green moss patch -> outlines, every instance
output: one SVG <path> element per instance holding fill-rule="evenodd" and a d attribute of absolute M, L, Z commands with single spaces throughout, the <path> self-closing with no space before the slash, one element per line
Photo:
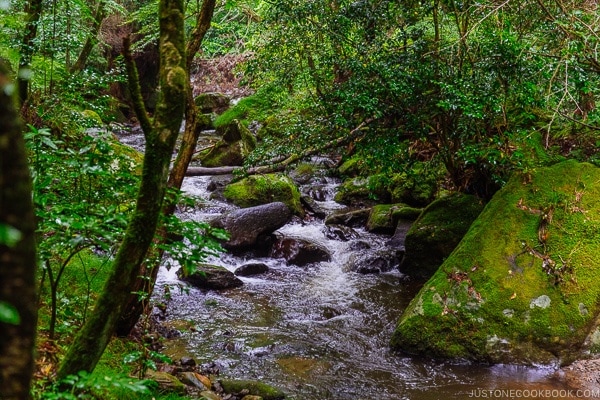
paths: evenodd
<path fill-rule="evenodd" d="M 515 176 L 494 196 L 458 246 L 413 300 L 400 319 L 392 339 L 392 347 L 408 352 L 445 357 L 461 357 L 482 361 L 532 363 L 567 362 L 579 356 L 584 349 L 584 343 L 600 310 L 600 269 L 597 256 L 600 252 L 600 169 L 589 164 L 566 161 L 553 166 L 539 169 L 528 174 Z"/>
<path fill-rule="evenodd" d="M 225 189 L 223 195 L 229 201 L 240 207 L 251 207 L 279 201 L 287 205 L 291 211 L 298 215 L 303 215 L 304 213 L 300 200 L 300 193 L 298 189 L 291 179 L 284 175 L 270 174 L 264 175 L 253 175 L 228 185 Z"/>

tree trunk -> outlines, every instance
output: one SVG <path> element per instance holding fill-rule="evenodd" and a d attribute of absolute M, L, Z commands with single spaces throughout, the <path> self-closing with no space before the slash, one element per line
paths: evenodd
<path fill-rule="evenodd" d="M 13 243 L 0 239 L 0 307 L 8 307 L 18 313 L 11 318 L 0 319 L 0 398 L 4 400 L 20 400 L 29 399 L 30 383 L 34 368 L 34 352 L 37 317 L 37 303 L 35 273 L 36 266 L 35 227 L 32 199 L 32 185 L 22 133 L 22 129 L 12 96 L 7 95 L 8 81 L 6 72 L 0 64 L 0 230 L 5 230 L 9 227 L 19 231 L 20 238 Z"/>
<path fill-rule="evenodd" d="M 160 83 L 161 91 L 152 126 L 147 123 L 142 124 L 146 138 L 146 145 L 142 176 L 136 207 L 116 256 L 112 271 L 90 317 L 81 329 L 69 349 L 60 367 L 57 375 L 58 379 L 82 370 L 92 371 L 96 365 L 116 329 L 118 320 L 131 292 L 154 236 L 162 208 L 171 156 L 183 117 L 185 89 L 187 84 L 183 21 L 184 11 L 182 0 L 160 0 L 159 5 L 160 37 L 159 41 L 160 61 Z"/>
<path fill-rule="evenodd" d="M 17 79 L 19 91 L 19 99 L 21 104 L 25 103 L 28 97 L 29 87 L 29 82 L 31 74 L 31 62 L 34 51 L 34 40 L 37 35 L 37 29 L 42 11 L 42 0 L 33 0 L 28 2 L 27 17 L 27 21 L 20 51 L 21 57 L 19 63 L 19 70 Z"/>
<path fill-rule="evenodd" d="M 106 16 L 105 3 L 104 1 L 100 1 L 97 6 L 94 16 L 91 30 L 87 37 L 85 42 L 74 65 L 69 70 L 70 73 L 76 73 L 84 69 L 88 59 L 94 47 L 97 42 L 97 38 L 102 22 Z"/>
<path fill-rule="evenodd" d="M 155 250 L 158 254 L 150 259 L 159 261 L 144 264 L 131 292 L 129 299 L 118 322 L 117 332 L 118 336 L 126 336 L 130 333 L 142 314 L 147 303 L 147 298 L 152 294 L 157 277 L 160 261 L 164 252 L 160 250 Z M 180 190 L 187 170 L 193 156 L 200 133 L 197 128 L 197 117 L 198 111 L 193 98 L 191 83 L 188 81 L 186 88 L 185 128 L 180 148 L 169 177 L 167 187 Z M 188 42 L 186 50 L 187 57 L 186 62 L 186 70 L 189 74 L 193 58 L 199 50 L 212 21 L 216 0 L 204 0 L 196 22 L 196 28 L 192 33 Z M 176 204 L 167 198 L 163 210 L 163 215 L 170 216 L 175 212 Z M 155 240 L 164 240 L 167 236 L 163 228 L 159 228 L 158 238 Z M 144 296 L 139 296 L 140 291 Z"/>

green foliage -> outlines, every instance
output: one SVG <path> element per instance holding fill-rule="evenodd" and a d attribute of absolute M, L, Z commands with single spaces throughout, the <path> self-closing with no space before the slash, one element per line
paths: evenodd
<path fill-rule="evenodd" d="M 153 385 L 152 381 L 142 381 L 133 379 L 127 376 L 120 375 L 100 376 L 82 371 L 75 375 L 70 375 L 62 380 L 55 383 L 46 391 L 41 395 L 40 399 L 45 400 L 65 400 L 88 399 L 106 399 L 109 393 L 116 390 L 129 392 L 137 395 L 150 394 L 150 389 Z"/>
<path fill-rule="evenodd" d="M 236 104 L 217 117 L 214 123 L 215 127 L 226 126 L 236 119 L 242 121 L 246 125 L 253 121 L 263 122 L 271 115 L 281 96 L 277 90 L 267 89 L 260 90 L 256 93 L 242 99 Z"/>
<path fill-rule="evenodd" d="M 193 272 L 198 264 L 206 261 L 207 258 L 212 255 L 217 255 L 223 252 L 220 242 L 228 239 L 228 235 L 226 231 L 211 227 L 208 223 L 194 220 L 184 220 L 174 215 L 170 215 L 164 222 L 166 231 L 172 239 L 164 241 L 160 246 L 170 257 L 165 264 L 166 268 L 171 268 L 174 262 L 181 266 L 188 274 Z"/>
<path fill-rule="evenodd" d="M 21 320 L 18 310 L 11 304 L 4 301 L 0 301 L 0 323 L 12 324 L 13 325 L 19 325 Z"/>
<path fill-rule="evenodd" d="M 93 136 L 87 135 L 67 141 L 54 138 L 48 130 L 30 127 L 30 132 L 25 135 L 30 154 L 34 192 L 34 203 L 38 224 L 38 252 L 43 268 L 42 282 L 47 278 L 51 295 L 52 315 L 49 322 L 50 338 L 55 333 L 59 303 L 63 305 L 63 324 L 75 317 L 82 319 L 85 315 L 85 310 L 79 315 L 74 314 L 67 305 L 71 302 L 65 297 L 61 297 L 59 285 L 65 270 L 74 258 L 84 251 L 100 251 L 108 255 L 123 236 L 127 221 L 127 214 L 134 201 L 138 177 L 131 172 L 135 166 L 135 162 L 125 154 L 117 153 L 111 143 L 112 137 L 100 134 Z M 89 301 L 89 291 L 85 298 Z"/>
<path fill-rule="evenodd" d="M 21 232 L 13 227 L 9 225 L 3 224 L 0 223 L 0 245 L 5 245 L 9 247 L 13 247 L 18 243 L 22 236 Z"/>
<path fill-rule="evenodd" d="M 155 351 L 150 350 L 147 346 L 144 346 L 143 350 L 139 350 L 126 354 L 123 360 L 124 364 L 136 364 L 135 370 L 140 379 L 144 377 L 148 369 L 157 370 L 157 362 L 172 364 L 172 360 L 167 356 Z"/>

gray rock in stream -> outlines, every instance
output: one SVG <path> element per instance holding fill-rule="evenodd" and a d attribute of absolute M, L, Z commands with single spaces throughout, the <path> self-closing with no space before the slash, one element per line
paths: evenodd
<path fill-rule="evenodd" d="M 182 280 L 189 283 L 193 286 L 203 289 L 207 289 L 220 290 L 238 287 L 243 285 L 243 282 L 232 273 L 224 267 L 207 264 L 200 264 L 194 272 L 188 275 L 180 268 L 177 272 L 178 277 Z"/>
<path fill-rule="evenodd" d="M 247 263 L 237 268 L 233 273 L 237 276 L 251 276 L 265 273 L 269 271 L 269 267 L 263 263 Z"/>
<path fill-rule="evenodd" d="M 244 250 L 256 246 L 260 238 L 272 233 L 290 221 L 293 215 L 290 210 L 283 202 L 276 202 L 268 204 L 240 209 L 224 214 L 212 221 L 211 226 L 224 229 L 230 233 L 230 239 L 223 244 L 223 247 L 232 250 Z"/>
<path fill-rule="evenodd" d="M 279 238 L 273 245 L 273 246 L 270 256 L 276 258 L 284 258 L 288 263 L 300 266 L 323 261 L 328 261 L 332 258 L 327 249 L 320 245 L 304 239 L 294 238 Z"/>
<path fill-rule="evenodd" d="M 355 253 L 350 256 L 347 263 L 344 266 L 344 270 L 356 272 L 363 274 L 375 274 L 387 272 L 397 268 L 400 262 L 402 254 L 393 249 L 383 249 L 375 252 Z"/>

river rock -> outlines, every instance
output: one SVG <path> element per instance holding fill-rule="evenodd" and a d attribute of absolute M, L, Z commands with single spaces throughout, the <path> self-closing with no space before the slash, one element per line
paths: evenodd
<path fill-rule="evenodd" d="M 283 400 L 287 396 L 280 390 L 267 384 L 255 381 L 243 380 L 221 379 L 219 381 L 222 387 L 225 392 L 235 394 L 247 390 L 247 394 L 261 397 L 265 400 Z"/>
<path fill-rule="evenodd" d="M 190 371 L 186 371 L 179 374 L 181 382 L 189 386 L 191 386 L 202 391 L 210 390 L 210 381 L 206 381 L 206 377 L 201 378 L 202 376 L 196 372 Z M 208 383 L 208 386 L 205 384 Z"/>
<path fill-rule="evenodd" d="M 255 246 L 259 238 L 271 233 L 283 226 L 291 220 L 292 214 L 290 210 L 284 203 L 278 202 L 231 211 L 222 215 L 211 222 L 212 226 L 224 229 L 228 231 L 230 235 L 230 239 L 223 244 L 223 247 L 232 250 L 243 250 Z"/>
<path fill-rule="evenodd" d="M 393 234 L 399 217 L 406 215 L 413 215 L 415 209 L 400 203 L 397 204 L 382 204 L 373 206 L 366 223 L 366 228 L 369 232 L 385 234 Z M 410 212 L 400 212 L 404 209 L 408 209 Z"/>
<path fill-rule="evenodd" d="M 175 376 L 165 372 L 150 370 L 146 371 L 146 378 L 155 381 L 159 386 L 162 390 L 182 394 L 185 392 L 186 388 L 184 384 Z"/>
<path fill-rule="evenodd" d="M 223 267 L 209 264 L 200 264 L 193 273 L 186 275 L 181 267 L 177 272 L 177 274 L 181 280 L 187 282 L 196 287 L 203 289 L 209 289 L 220 290 L 238 287 L 243 285 L 243 282 L 232 273 Z"/>
<path fill-rule="evenodd" d="M 338 240 L 346 242 L 352 239 L 357 239 L 361 236 L 353 228 L 343 225 L 332 224 L 330 225 L 325 225 L 322 230 L 324 235 L 329 239 L 334 240 Z"/>
<path fill-rule="evenodd" d="M 294 183 L 288 176 L 279 174 L 267 174 L 263 175 L 253 175 L 230 184 L 226 186 L 223 195 L 227 200 L 240 207 L 251 207 L 276 202 L 281 202 L 287 205 L 292 212 L 301 216 L 304 214 L 300 199 L 300 193 L 297 187 Z"/>
<path fill-rule="evenodd" d="M 354 227 L 360 227 L 364 226 L 366 222 L 371 211 L 370 207 L 365 209 L 361 209 L 349 211 L 339 211 L 332 214 L 328 216 L 325 220 L 325 225 L 330 225 L 334 224 L 339 225 L 344 225 Z"/>
<path fill-rule="evenodd" d="M 204 167 L 241 166 L 244 160 L 247 156 L 256 146 L 256 139 L 248 129 L 237 120 L 234 120 L 227 125 L 217 128 L 217 134 L 221 135 L 221 139 L 211 148 L 206 153 L 201 153 L 198 157 Z"/>
<path fill-rule="evenodd" d="M 477 217 L 483 208 L 481 201 L 474 196 L 457 193 L 436 200 L 430 204 L 413 224 L 405 236 L 405 255 L 400 267 L 401 272 L 413 277 L 424 278 L 429 278 L 449 255 L 460 241 L 469 228 L 471 224 Z"/>
<path fill-rule="evenodd" d="M 307 240 L 296 238 L 278 238 L 273 245 L 270 256 L 276 258 L 284 258 L 288 263 L 300 266 L 323 261 L 328 261 L 332 258 L 326 248 Z"/>
<path fill-rule="evenodd" d="M 386 244 L 387 247 L 391 247 L 404 254 L 405 250 L 405 242 L 406 236 L 411 227 L 413 223 L 412 221 L 408 221 L 406 220 L 400 219 L 397 224 L 393 235 L 390 239 Z"/>
<path fill-rule="evenodd" d="M 234 272 L 235 275 L 240 276 L 249 276 L 261 274 L 268 272 L 270 268 L 266 264 L 262 263 L 247 263 L 237 268 Z"/>
<path fill-rule="evenodd" d="M 357 272 L 363 274 L 372 274 L 388 272 L 398 267 L 400 260 L 400 256 L 395 250 L 389 249 L 387 250 L 380 250 L 373 253 L 368 252 L 362 253 L 353 253 L 350 257 L 343 270 Z"/>
<path fill-rule="evenodd" d="M 345 180 L 338 188 L 338 190 L 334 197 L 335 201 L 341 204 L 354 207 L 370 207 L 378 203 L 389 203 L 390 197 L 386 187 L 382 184 L 383 180 L 379 178 L 382 176 L 373 176 L 366 178 L 354 178 Z"/>
<path fill-rule="evenodd" d="M 600 184 L 600 169 L 592 165 L 570 160 L 544 168 L 540 167 L 523 174 L 515 174 L 503 188 L 495 194 L 457 247 L 406 308 L 398 323 L 391 342 L 393 349 L 429 357 L 458 358 L 494 363 L 543 364 L 565 364 L 590 353 L 597 355 L 600 349 L 600 330 L 597 323 L 600 311 L 600 265 L 597 261 L 600 253 Z"/>
<path fill-rule="evenodd" d="M 230 98 L 224 94 L 220 93 L 212 92 L 207 92 L 196 96 L 194 100 L 195 104 L 201 113 L 214 113 L 218 114 L 222 113 L 229 108 L 230 104 Z"/>
<path fill-rule="evenodd" d="M 327 212 L 321 207 L 319 205 L 313 198 L 309 196 L 303 195 L 301 198 L 301 202 L 303 206 L 307 211 L 309 215 L 313 215 L 318 218 L 323 219 L 327 216 Z"/>

